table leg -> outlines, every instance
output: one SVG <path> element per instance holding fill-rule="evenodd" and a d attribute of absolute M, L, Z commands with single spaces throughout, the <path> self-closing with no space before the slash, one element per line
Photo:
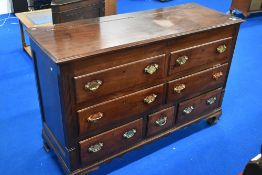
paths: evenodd
<path fill-rule="evenodd" d="M 21 21 L 19 19 L 20 31 L 21 35 L 22 47 L 25 52 L 31 57 L 32 57 L 31 49 L 30 45 L 27 45 L 25 40 L 25 36 L 23 28 L 23 25 Z"/>

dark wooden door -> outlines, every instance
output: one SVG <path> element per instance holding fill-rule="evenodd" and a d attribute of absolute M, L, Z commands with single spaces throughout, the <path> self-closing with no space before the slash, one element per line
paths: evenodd
<path fill-rule="evenodd" d="M 12 0 L 13 4 L 14 13 L 16 13 L 28 11 L 28 7 L 27 0 Z"/>

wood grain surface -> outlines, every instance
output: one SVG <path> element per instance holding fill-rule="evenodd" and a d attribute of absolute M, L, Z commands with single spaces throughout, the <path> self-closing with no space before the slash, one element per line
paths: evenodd
<path fill-rule="evenodd" d="M 241 19 L 232 20 L 230 15 L 226 15 L 204 7 L 203 7 L 193 3 L 179 6 L 153 10 L 141 13 L 133 13 L 89 20 L 85 20 L 57 25 L 51 27 L 35 28 L 27 29 L 30 36 L 56 63 L 60 63 L 73 60 L 82 57 L 84 57 L 128 47 L 164 40 L 196 32 L 234 24 L 241 22 Z"/>

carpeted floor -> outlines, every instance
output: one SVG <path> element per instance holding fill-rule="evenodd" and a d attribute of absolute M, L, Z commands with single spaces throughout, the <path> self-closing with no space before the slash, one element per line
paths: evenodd
<path fill-rule="evenodd" d="M 110 163 L 102 165 L 99 170 L 90 174 L 94 175 L 102 175 L 106 174 L 115 175 L 217 175 L 236 175 L 243 169 L 247 161 L 258 153 L 262 142 L 262 105 L 261 101 L 262 95 L 261 67 L 262 63 L 262 14 L 250 18 L 242 25 L 237 43 L 223 106 L 223 116 L 217 125 L 209 127 L 204 121 L 170 135 L 155 142 L 115 159 Z M 42 148 L 41 131 L 41 122 L 32 63 L 30 58 L 22 51 L 21 47 L 18 20 L 10 17 L 2 26 L 7 15 L 0 15 L 0 113 L 0 175 L 61 175 L 62 172 L 55 157 L 52 153 L 47 154 Z M 190 2 L 189 0 L 175 0 L 164 3 L 152 0 L 119 0 L 118 12 L 123 13 L 169 6 Z M 195 2 L 222 12 L 227 12 L 230 5 L 230 0 L 212 1 L 208 0 L 195 0 Z"/>

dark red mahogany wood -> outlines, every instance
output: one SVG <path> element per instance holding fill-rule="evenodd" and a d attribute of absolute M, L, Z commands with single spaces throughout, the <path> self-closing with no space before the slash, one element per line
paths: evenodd
<path fill-rule="evenodd" d="M 179 6 L 134 13 L 70 22 L 49 27 L 27 29 L 30 36 L 43 124 L 43 138 L 46 148 L 50 147 L 56 154 L 66 174 L 79 175 L 93 171 L 103 163 L 134 149 L 153 141 L 176 130 L 205 118 L 212 122 L 221 115 L 221 105 L 240 24 L 241 20 L 192 3 Z M 191 115 L 190 108 L 193 104 L 194 108 Z M 213 104 L 207 105 L 207 101 Z M 185 115 L 185 111 L 190 113 Z"/>

